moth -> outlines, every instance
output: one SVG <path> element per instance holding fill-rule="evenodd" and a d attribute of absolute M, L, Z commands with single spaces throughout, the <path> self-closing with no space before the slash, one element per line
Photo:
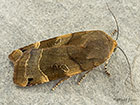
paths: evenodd
<path fill-rule="evenodd" d="M 84 72 L 88 73 L 96 67 L 106 62 L 105 67 L 106 68 L 108 59 L 110 59 L 111 56 L 113 52 L 116 48 L 117 44 L 116 40 L 112 39 L 111 36 L 100 30 L 94 30 L 92 31 L 85 31 L 72 33 L 60 36 L 32 44 L 29 45 L 18 49 L 14 51 L 9 55 L 9 59 L 13 62 L 14 66 L 14 73 L 13 80 L 16 85 L 23 87 L 30 86 L 38 84 L 40 84 L 54 80 L 61 79 L 52 89 L 54 90 L 60 83 L 74 75 Z M 81 81 L 85 75 L 79 80 L 79 85 Z M 109 76 L 109 73 L 105 69 L 105 71 Z M 115 30 L 112 34 L 119 31 Z"/>

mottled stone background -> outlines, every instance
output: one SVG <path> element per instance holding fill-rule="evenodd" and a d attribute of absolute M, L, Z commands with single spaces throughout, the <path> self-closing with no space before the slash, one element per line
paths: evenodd
<path fill-rule="evenodd" d="M 124 56 L 121 51 L 117 50 L 113 55 L 108 66 L 108 70 L 111 74 L 111 77 L 108 77 L 103 71 L 103 65 L 93 70 L 85 79 L 80 85 L 75 84 L 81 75 L 77 75 L 73 77 L 66 81 L 54 91 L 49 90 L 58 82 L 55 81 L 31 87 L 23 88 L 18 87 L 14 84 L 12 80 L 13 76 L 13 67 L 9 61 L 8 54 L 12 51 L 19 48 L 32 43 L 54 37 L 60 35 L 79 31 L 92 30 L 102 30 L 109 34 L 116 28 L 114 21 L 110 13 L 107 9 L 105 0 L 0 0 L 0 105 L 140 105 L 140 0 L 109 0 L 107 1 L 111 9 L 115 15 L 118 21 L 120 29 L 120 35 L 118 40 L 118 44 L 126 53 L 129 59 L 130 63 L 132 67 L 132 71 L 133 83 L 135 87 L 132 92 L 131 86 L 129 82 L 131 80 L 126 79 L 129 75 L 128 65 Z M 116 36 L 112 37 L 115 38 Z"/>

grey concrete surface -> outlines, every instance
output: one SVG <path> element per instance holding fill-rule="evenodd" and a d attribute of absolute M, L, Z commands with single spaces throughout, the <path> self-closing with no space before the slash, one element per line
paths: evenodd
<path fill-rule="evenodd" d="M 13 82 L 13 67 L 10 62 L 8 58 L 8 54 L 14 50 L 37 41 L 46 40 L 46 39 L 65 34 L 79 31 L 92 30 L 102 30 L 109 34 L 116 28 L 114 21 L 110 13 L 107 9 L 105 0 L 0 0 L 0 105 L 140 105 L 140 39 L 140 0 L 109 0 L 107 1 L 111 9 L 115 15 L 118 21 L 120 29 L 120 33 L 119 38 L 117 41 L 119 46 L 125 51 L 129 59 L 130 63 L 132 67 L 132 78 L 135 88 L 131 89 L 130 79 L 125 80 L 129 75 L 128 65 L 124 56 L 121 51 L 117 50 L 112 56 L 110 62 L 108 66 L 108 70 L 111 74 L 111 78 L 104 74 L 103 65 L 95 69 L 91 72 L 87 76 L 80 85 L 75 84 L 81 75 L 77 75 L 73 77 L 66 81 L 54 91 L 49 90 L 58 82 L 55 81 L 35 86 L 23 88 L 17 87 Z M 113 36 L 114 39 L 117 36 Z"/>

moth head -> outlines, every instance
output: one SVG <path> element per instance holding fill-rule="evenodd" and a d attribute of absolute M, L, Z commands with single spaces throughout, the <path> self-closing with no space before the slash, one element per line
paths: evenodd
<path fill-rule="evenodd" d="M 102 60 L 100 61 L 104 62 L 104 60 L 108 59 L 112 54 L 117 45 L 117 42 L 110 36 L 104 32 L 99 30 L 95 31 L 89 36 L 89 37 L 87 41 L 85 41 L 84 45 L 83 45 L 87 52 L 88 53 L 87 58 L 87 59 L 91 59 L 93 58 L 98 60 Z"/>

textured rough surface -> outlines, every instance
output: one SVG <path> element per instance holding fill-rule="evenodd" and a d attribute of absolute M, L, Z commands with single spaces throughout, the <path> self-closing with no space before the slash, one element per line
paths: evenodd
<path fill-rule="evenodd" d="M 104 31 L 109 34 L 116 28 L 113 19 L 111 15 L 107 9 L 106 4 L 103 0 L 37 0 L 0 0 L 0 66 L 0 105 L 26 105 L 33 104 L 40 105 L 38 104 L 47 105 L 112 105 L 140 105 L 140 70 L 139 72 L 140 64 L 140 41 L 140 31 L 139 27 L 140 21 L 139 16 L 140 18 L 139 5 L 140 1 L 138 0 L 133 1 L 131 0 L 124 1 L 120 0 L 108 0 L 108 3 L 111 9 L 117 18 L 120 28 L 120 35 L 118 40 L 118 44 L 126 53 L 130 61 L 132 68 L 132 72 L 133 82 L 135 86 L 135 90 L 131 92 L 131 85 L 126 80 L 129 74 L 128 65 L 125 58 L 123 54 L 118 50 L 113 54 L 108 66 L 108 70 L 111 74 L 111 77 L 108 77 L 103 71 L 103 65 L 102 65 L 91 72 L 88 75 L 80 85 L 75 84 L 81 75 L 75 76 L 66 81 L 54 91 L 49 90 L 55 85 L 57 81 L 53 81 L 48 83 L 31 87 L 21 88 L 16 86 L 13 82 L 13 67 L 9 61 L 8 56 L 9 53 L 14 50 L 29 44 L 32 43 L 43 40 L 60 35 L 80 31 L 99 29 Z"/>

